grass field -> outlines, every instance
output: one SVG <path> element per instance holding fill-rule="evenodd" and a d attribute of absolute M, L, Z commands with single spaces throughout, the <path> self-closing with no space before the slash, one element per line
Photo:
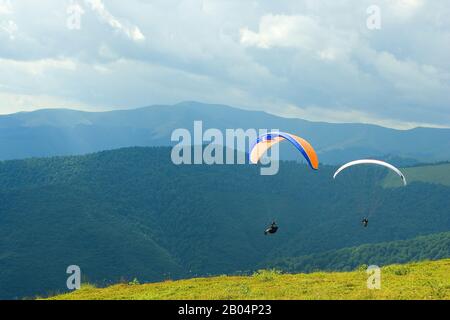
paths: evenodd
<path fill-rule="evenodd" d="M 450 163 L 444 163 L 444 164 L 403 168 L 401 170 L 406 177 L 408 183 L 417 182 L 424 182 L 428 183 L 441 184 L 446 186 L 450 186 Z M 398 176 L 394 174 L 388 174 L 383 182 L 383 187 L 397 187 L 402 185 L 399 182 Z"/>
<path fill-rule="evenodd" d="M 435 261 L 430 261 L 400 265 L 394 265 L 383 267 L 381 273 L 381 290 L 368 290 L 367 285 L 368 276 L 364 268 L 353 272 L 298 274 L 280 274 L 274 271 L 261 271 L 251 276 L 223 276 L 146 284 L 120 284 L 105 288 L 97 288 L 86 284 L 78 291 L 53 297 L 49 299 L 131 299 L 135 300 L 150 299 L 174 300 L 191 299 L 224 299 L 228 300 L 239 299 L 266 299 L 270 300 L 285 299 L 399 299 L 450 299 L 450 259 Z"/>

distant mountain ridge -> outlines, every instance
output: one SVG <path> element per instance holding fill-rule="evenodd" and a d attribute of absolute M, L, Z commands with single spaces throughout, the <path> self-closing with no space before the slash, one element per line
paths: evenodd
<path fill-rule="evenodd" d="M 0 160 L 60 155 L 75 155 L 132 146 L 168 146 L 173 144 L 170 140 L 171 132 L 179 127 L 192 130 L 194 121 L 202 119 L 204 128 L 233 129 L 241 128 L 268 129 L 278 129 L 298 134 L 310 141 L 318 152 L 322 163 L 335 164 L 361 157 L 392 157 L 407 163 L 446 161 L 450 159 L 450 129 L 420 128 L 408 130 L 396 130 L 368 124 L 338 124 L 279 117 L 258 111 L 249 111 L 222 105 L 203 104 L 196 102 L 184 102 L 173 106 L 157 105 L 137 109 L 102 112 L 87 112 L 64 109 L 46 109 L 0 116 Z M 284 155 L 290 160 L 295 155 L 288 150 Z"/>

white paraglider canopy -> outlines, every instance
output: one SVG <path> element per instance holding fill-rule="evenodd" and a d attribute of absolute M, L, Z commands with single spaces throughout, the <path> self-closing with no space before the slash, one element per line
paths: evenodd
<path fill-rule="evenodd" d="M 392 165 L 386 162 L 378 160 L 370 159 L 362 159 L 360 160 L 356 160 L 345 164 L 338 169 L 334 174 L 333 178 L 335 179 L 337 175 L 344 170 L 350 167 L 355 165 L 366 164 L 371 164 L 383 166 L 388 168 L 393 171 L 398 175 L 399 175 L 403 182 L 404 186 L 408 185 L 407 184 L 406 179 L 404 175 L 399 169 Z"/>

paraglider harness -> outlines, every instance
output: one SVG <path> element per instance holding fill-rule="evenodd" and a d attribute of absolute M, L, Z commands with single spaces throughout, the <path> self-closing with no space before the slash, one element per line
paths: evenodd
<path fill-rule="evenodd" d="M 362 223 L 364 227 L 367 227 L 368 226 L 368 222 L 369 222 L 367 218 L 363 218 Z"/>
<path fill-rule="evenodd" d="M 278 227 L 275 222 L 274 220 L 271 225 L 266 229 L 264 233 L 265 235 L 272 234 L 276 233 L 278 229 Z"/>

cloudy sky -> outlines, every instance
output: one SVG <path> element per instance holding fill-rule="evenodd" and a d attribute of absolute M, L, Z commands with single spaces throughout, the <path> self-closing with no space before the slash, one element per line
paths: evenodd
<path fill-rule="evenodd" d="M 260 1 L 228 0 L 39 0 L 0 0 L 0 114 L 43 108 L 67 107 L 91 111 L 140 107 L 155 104 L 172 104 L 187 100 L 226 104 L 249 109 L 262 110 L 282 116 L 334 122 L 359 122 L 374 123 L 397 128 L 420 126 L 450 127 L 450 0 L 374 0 L 368 1 L 324 0 Z"/>

